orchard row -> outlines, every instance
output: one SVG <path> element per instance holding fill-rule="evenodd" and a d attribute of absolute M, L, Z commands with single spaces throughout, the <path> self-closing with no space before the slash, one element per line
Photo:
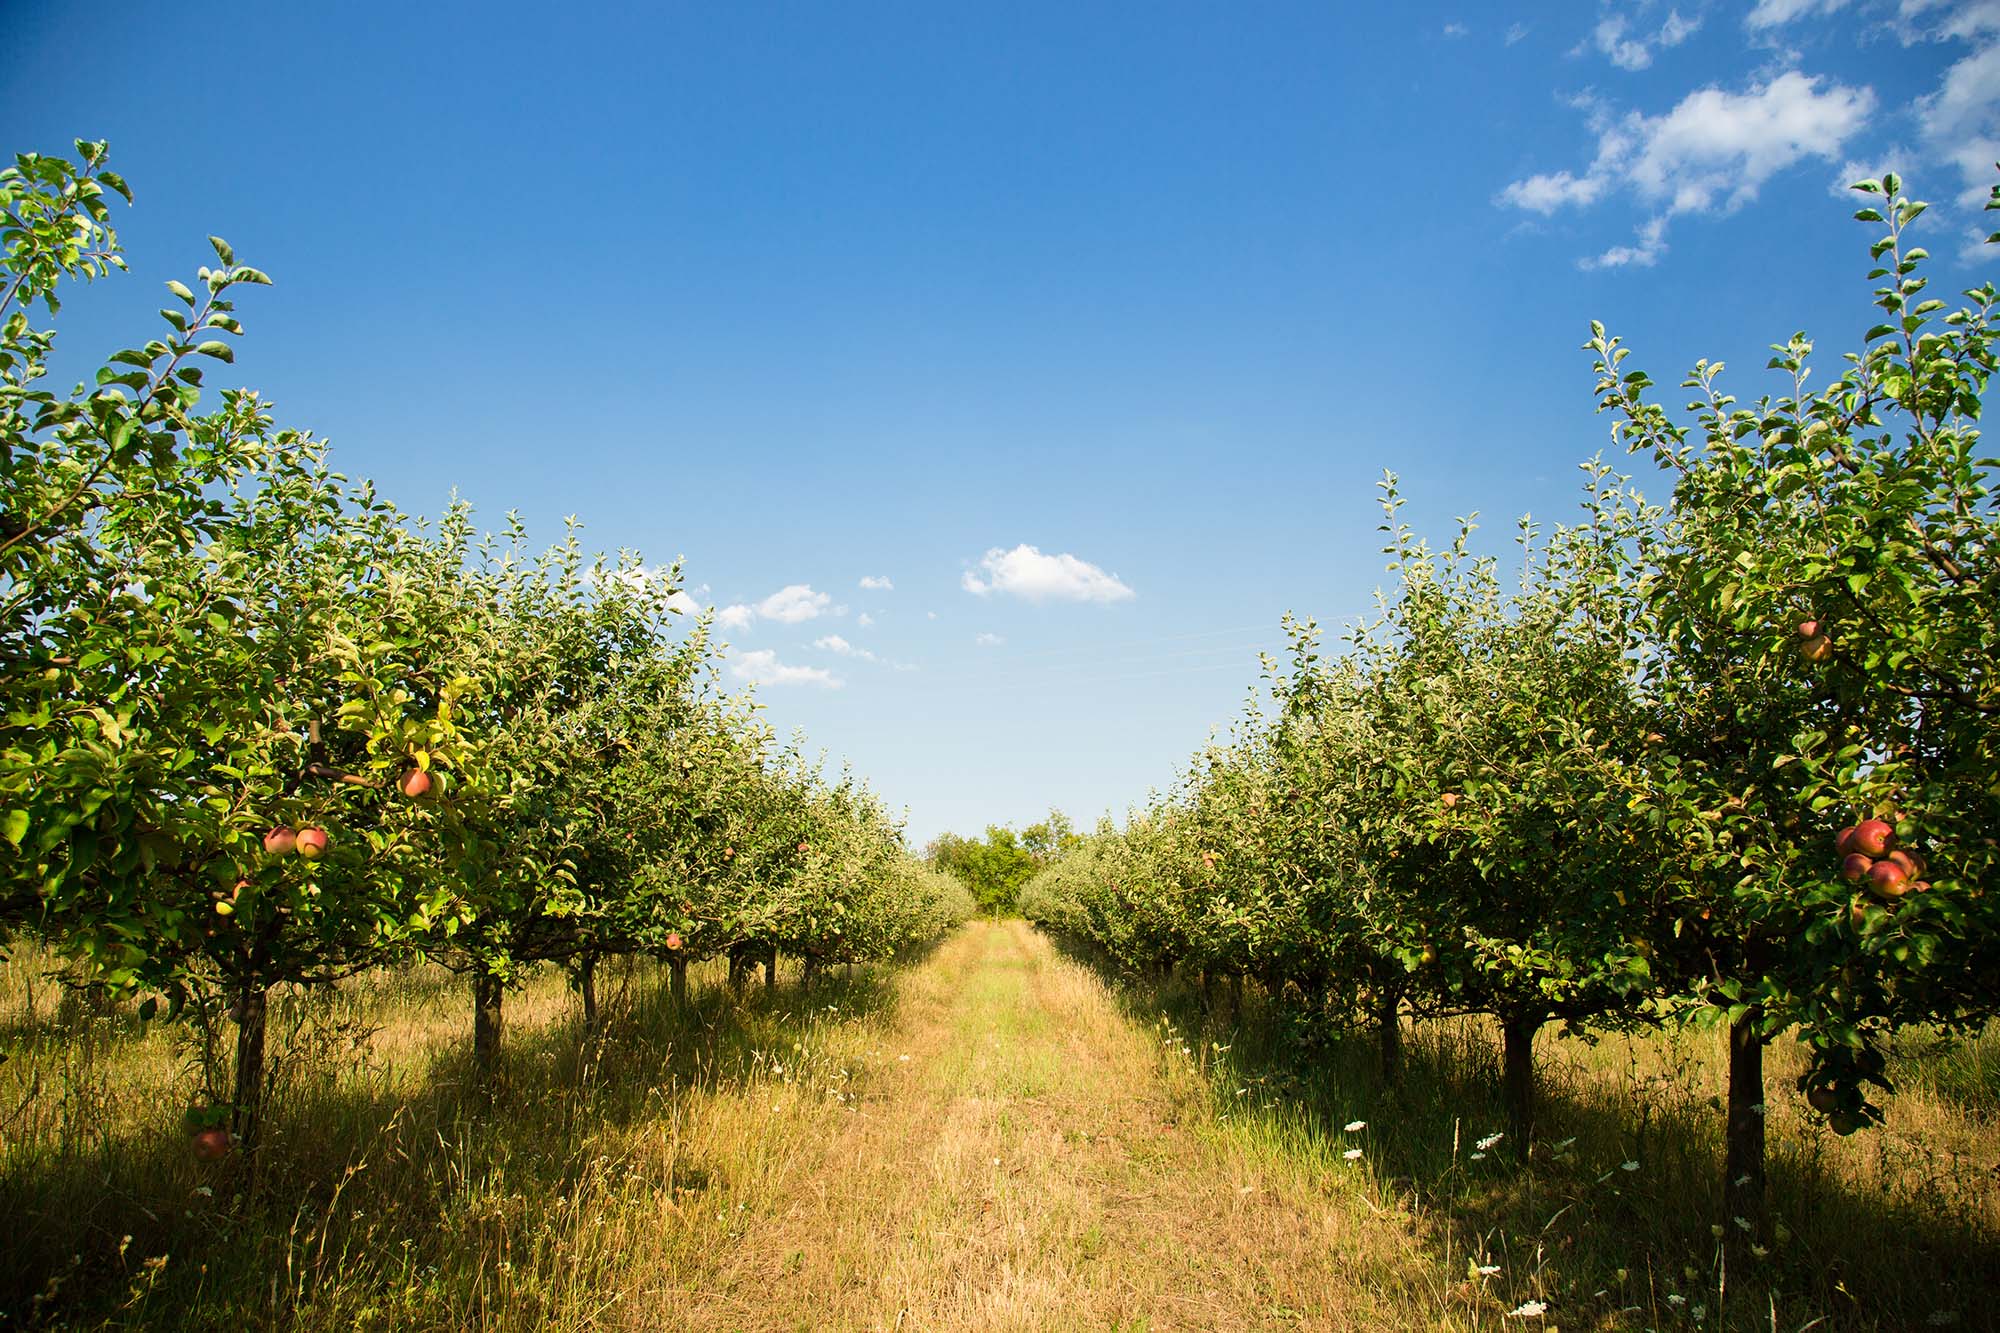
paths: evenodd
<path fill-rule="evenodd" d="M 1339 655 L 1322 656 L 1313 625 L 1290 623 L 1292 660 L 1267 664 L 1274 695 L 1120 830 L 1107 826 L 1025 886 L 1023 911 L 1139 970 L 1174 965 L 1258 980 L 1336 1026 L 1373 1022 L 1392 1072 L 1406 1018 L 1488 1013 L 1503 1031 L 1502 1080 L 1518 1144 L 1532 1133 L 1533 1039 L 1547 1025 L 1617 1030 L 1696 1016 L 1728 1025 L 1731 1053 L 1726 1156 L 1727 1232 L 1745 1250 L 1763 1240 L 1764 1045 L 1795 1032 L 1813 1054 L 1802 1090 L 1843 1134 L 1879 1119 L 1887 1040 L 1900 1025 L 1975 1026 L 2000 1009 L 2000 677 L 2000 523 L 1976 424 L 1993 357 L 1990 282 L 1954 311 L 1924 296 L 1923 254 L 1905 234 L 1923 211 L 1892 176 L 1862 183 L 1881 320 L 1826 388 L 1808 391 L 1810 343 L 1801 334 L 1775 349 L 1785 392 L 1745 408 L 1720 390 L 1716 362 L 1697 366 L 1685 419 L 1658 407 L 1618 341 L 1593 328 L 1599 409 L 1615 416 L 1614 438 L 1657 463 L 1671 500 L 1649 505 L 1628 478 L 1593 460 L 1580 522 L 1545 532 L 1523 521 L 1517 576 L 1471 551 L 1469 527 L 1438 548 L 1400 522 L 1394 478 L 1385 484 L 1392 589 Z"/>
<path fill-rule="evenodd" d="M 721 688 L 707 621 L 682 622 L 679 569 L 586 555 L 576 537 L 532 553 L 517 519 L 498 537 L 480 537 L 464 505 L 418 522 L 331 469 L 322 442 L 276 425 L 257 394 L 233 389 L 204 411 L 203 370 L 232 359 L 237 289 L 268 281 L 215 240 L 219 266 L 171 288 L 160 338 L 113 355 L 91 382 L 63 395 L 46 389 L 60 287 L 122 269 L 108 201 L 127 192 L 99 144 L 79 143 L 77 161 L 25 154 L 0 177 L 0 733 L 0 938 L 32 931 L 67 957 L 71 982 L 144 998 L 142 1016 L 172 1018 L 191 1005 L 228 1008 L 237 1026 L 235 1084 L 212 1115 L 236 1142 L 256 1142 L 267 995 L 279 984 L 316 984 L 419 956 L 471 977 L 478 1061 L 493 1063 L 506 984 L 524 965 L 555 960 L 571 968 L 592 1019 L 597 961 L 636 952 L 667 959 L 677 989 L 691 960 L 797 955 L 807 967 L 877 958 L 942 932 L 971 911 L 963 888 L 912 859 L 881 802 L 850 777 L 830 780 Z"/>

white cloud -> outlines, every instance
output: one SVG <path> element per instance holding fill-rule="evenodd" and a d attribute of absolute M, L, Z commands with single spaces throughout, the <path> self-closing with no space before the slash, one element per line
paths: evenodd
<path fill-rule="evenodd" d="M 1033 546 L 1022 544 L 1007 552 L 997 547 L 989 550 L 980 562 L 986 578 L 969 569 L 962 577 L 962 585 L 967 592 L 982 596 L 996 592 L 1007 593 L 1033 601 L 1056 600 L 1111 602 L 1132 598 L 1136 593 L 1115 575 L 1068 553 L 1047 556 Z"/>
<path fill-rule="evenodd" d="M 1597 256 L 1579 260 L 1579 266 L 1588 270 L 1628 266 L 1652 267 L 1665 250 L 1664 233 L 1666 217 L 1652 218 L 1637 231 L 1637 244 L 1629 246 L 1614 246 Z"/>
<path fill-rule="evenodd" d="M 824 668 L 781 664 L 773 650 L 761 649 L 743 653 L 732 662 L 732 672 L 737 678 L 754 684 L 780 686 L 807 685 L 835 689 L 843 687 L 845 682 Z"/>
<path fill-rule="evenodd" d="M 686 591 L 676 590 L 667 598 L 667 605 L 673 610 L 682 614 L 690 616 L 698 615 L 701 609 L 700 605 Z"/>
<path fill-rule="evenodd" d="M 839 635 L 828 635 L 814 641 L 814 646 L 841 655 L 872 662 L 878 660 L 876 654 L 868 650 L 857 647 Z"/>
<path fill-rule="evenodd" d="M 938 617 L 936 611 L 929 611 L 926 613 L 927 619 L 935 621 Z"/>
<path fill-rule="evenodd" d="M 997 646 L 1005 643 L 1004 636 L 988 632 L 980 632 L 974 640 L 977 645 L 986 647 Z"/>
<path fill-rule="evenodd" d="M 861 627 L 867 627 L 872 626 L 875 622 L 873 616 L 866 612 L 862 612 L 857 619 L 857 625 Z"/>
<path fill-rule="evenodd" d="M 717 623 L 725 628 L 741 628 L 749 625 L 755 617 L 755 608 L 741 604 L 734 604 L 722 608 L 717 614 Z"/>
<path fill-rule="evenodd" d="M 1509 184 L 1496 202 L 1547 215 L 1567 206 L 1587 206 L 1617 191 L 1628 191 L 1656 213 L 1641 231 L 1639 245 L 1614 247 L 1586 263 L 1590 268 L 1654 263 L 1664 248 L 1665 220 L 1680 214 L 1733 210 L 1754 199 L 1765 182 L 1805 158 L 1839 160 L 1843 146 L 1864 128 L 1877 100 L 1872 89 L 1851 87 L 1789 70 L 1739 93 L 1711 86 L 1690 93 L 1664 115 L 1650 116 L 1634 111 L 1619 117 L 1590 96 L 1570 101 L 1587 112 L 1598 139 L 1594 159 L 1582 176 L 1566 171 L 1540 174 Z"/>
<path fill-rule="evenodd" d="M 1587 205 L 1596 201 L 1609 185 L 1606 176 L 1588 175 L 1580 178 L 1566 170 L 1558 172 L 1538 174 L 1509 184 L 1500 194 L 1500 202 L 1542 214 L 1546 216 L 1567 205 Z"/>
<path fill-rule="evenodd" d="M 1780 26 L 1809 15 L 1830 15 L 1845 6 L 1848 0 L 1759 0 L 1745 19 L 1745 26 L 1753 31 Z"/>
<path fill-rule="evenodd" d="M 1990 42 L 1951 65 L 1936 91 L 1917 100 L 1918 120 L 1926 142 L 1934 154 L 1958 168 L 1964 185 L 1961 204 L 1982 204 L 1994 175 L 1994 164 L 2000 161 L 2000 42 Z"/>
<path fill-rule="evenodd" d="M 760 617 L 787 624 L 792 624 L 815 618 L 827 608 L 831 601 L 829 594 L 815 592 L 808 584 L 790 585 L 767 597 L 757 604 L 756 611 Z"/>
<path fill-rule="evenodd" d="M 859 581 L 859 586 L 865 590 L 875 590 L 886 591 L 893 590 L 893 581 L 887 576 L 864 576 Z"/>
<path fill-rule="evenodd" d="M 1510 47 L 1516 44 L 1527 36 L 1530 30 L 1528 26 L 1519 22 L 1515 22 L 1507 29 L 1503 39 L 1505 45 Z"/>
<path fill-rule="evenodd" d="M 1630 35 L 1630 20 L 1625 14 L 1609 14 L 1602 18 L 1593 31 L 1592 40 L 1597 50 L 1619 68 L 1631 71 L 1643 70 L 1652 64 L 1654 47 L 1668 48 L 1680 45 L 1700 27 L 1701 18 L 1686 19 L 1676 9 L 1669 11 L 1667 18 L 1658 30 Z"/>
<path fill-rule="evenodd" d="M 1470 30 L 1466 25 L 1455 22 L 1447 22 L 1444 26 L 1442 32 L 1445 37 L 1451 39 L 1461 38 L 1468 35 Z"/>

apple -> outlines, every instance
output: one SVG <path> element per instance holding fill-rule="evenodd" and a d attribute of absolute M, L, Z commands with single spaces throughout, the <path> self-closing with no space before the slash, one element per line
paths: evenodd
<path fill-rule="evenodd" d="M 1910 891 L 1911 882 L 1900 866 L 1888 861 L 1881 861 L 1872 866 L 1867 873 L 1868 887 L 1876 896 L 1888 900 L 1899 898 Z"/>
<path fill-rule="evenodd" d="M 1841 863 L 1840 872 L 1843 878 L 1850 882 L 1856 882 L 1869 875 L 1875 863 L 1872 859 L 1857 852 L 1846 854 Z"/>
<path fill-rule="evenodd" d="M 421 768 L 414 768 L 404 774 L 399 783 L 399 788 L 406 797 L 414 800 L 423 797 L 432 790 L 433 780 L 429 772 Z"/>
<path fill-rule="evenodd" d="M 314 827 L 309 827 L 298 832 L 296 836 L 297 853 L 306 860 L 317 860 L 326 853 L 329 843 L 328 837 L 324 830 Z"/>
<path fill-rule="evenodd" d="M 1824 634 L 1816 634 L 1804 640 L 1800 650 L 1803 657 L 1808 661 L 1814 663 L 1824 663 L 1832 656 L 1833 650 L 1830 638 Z"/>
<path fill-rule="evenodd" d="M 1808 1090 L 1807 1099 L 1812 1108 L 1823 1113 L 1829 1113 L 1838 1106 L 1838 1094 L 1832 1087 L 1818 1086 Z"/>
<path fill-rule="evenodd" d="M 1851 850 L 1873 858 L 1882 858 L 1894 847 L 1895 832 L 1892 825 L 1880 819 L 1869 819 L 1860 823 L 1855 827 Z"/>
<path fill-rule="evenodd" d="M 1853 1112 L 1838 1108 L 1829 1114 L 1829 1123 L 1834 1132 L 1843 1136 L 1851 1135 L 1860 1129 L 1866 1122 L 1861 1116 Z"/>
<path fill-rule="evenodd" d="M 670 931 L 666 936 L 664 942 L 666 948 L 670 951 L 677 951 L 681 949 L 683 944 L 682 938 L 678 932 Z"/>
<path fill-rule="evenodd" d="M 1922 874 L 1923 868 L 1920 859 L 1904 850 L 1892 850 L 1884 860 L 1900 867 L 1908 878 L 1915 880 Z"/>
<path fill-rule="evenodd" d="M 272 829 L 265 835 L 263 843 L 265 852 L 272 856 L 282 856 L 291 854 L 295 850 L 297 835 L 290 827 L 281 825 Z"/>
<path fill-rule="evenodd" d="M 1447 792 L 1442 795 L 1441 799 L 1443 804 L 1446 809 L 1450 809 L 1456 805 L 1460 798 L 1458 794 L 1453 792 Z"/>
<path fill-rule="evenodd" d="M 203 1161 L 216 1161 L 227 1155 L 231 1151 L 233 1144 L 232 1136 L 226 1128 L 215 1126 L 194 1133 L 192 1146 L 195 1157 Z"/>
<path fill-rule="evenodd" d="M 1840 830 L 1836 837 L 1835 844 L 1836 853 L 1843 857 L 1856 852 L 1853 842 L 1856 831 L 1856 825 L 1851 825 Z"/>
<path fill-rule="evenodd" d="M 1820 623 L 1815 619 L 1809 619 L 1798 623 L 1797 632 L 1802 639 L 1811 639 L 1820 635 Z"/>
<path fill-rule="evenodd" d="M 1424 964 L 1436 963 L 1438 955 L 1434 946 L 1426 943 L 1420 951 L 1420 961 Z"/>

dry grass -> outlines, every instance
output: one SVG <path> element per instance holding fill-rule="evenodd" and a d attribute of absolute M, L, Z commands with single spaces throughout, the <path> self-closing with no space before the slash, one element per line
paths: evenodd
<path fill-rule="evenodd" d="M 1489 1298 L 1508 1310 L 1533 1301 L 1548 1307 L 1534 1325 L 1597 1329 L 1880 1329 L 2000 1326 L 2000 1113 L 2000 1029 L 1966 1042 L 1910 1033 L 1892 1070 L 1900 1086 L 1883 1129 L 1840 1139 L 1810 1113 L 1794 1088 L 1804 1057 L 1789 1041 L 1772 1046 L 1766 1061 L 1771 1191 L 1782 1240 L 1753 1273 L 1727 1273 L 1719 1237 L 1724 1046 L 1720 1033 L 1682 1029 L 1588 1042 L 1545 1035 L 1538 1046 L 1541 1117 L 1532 1163 L 1524 1169 L 1504 1140 L 1480 1149 L 1505 1123 L 1496 1088 L 1497 1031 L 1475 1019 L 1408 1026 L 1405 1076 L 1398 1087 L 1382 1082 L 1372 1039 L 1327 1037 L 1312 1024 L 1253 998 L 1240 1017 L 1205 1007 L 1187 986 L 1126 986 L 1121 992 L 1129 1014 L 1158 1023 L 1164 1050 L 1207 1076 L 1218 1108 L 1233 1106 L 1244 1133 L 1270 1139 L 1274 1152 L 1356 1148 L 1373 1182 L 1419 1215 L 1435 1260 L 1425 1302 L 1452 1323 L 1486 1324 Z"/>
<path fill-rule="evenodd" d="M 1367 1043 L 1317 1042 L 1275 1008 L 1224 1020 L 1184 991 L 1115 988 L 1020 923 L 977 922 L 912 966 L 732 1000 L 717 968 L 698 970 L 691 1005 L 674 1011 L 656 969 L 610 970 L 603 1036 L 586 1041 L 562 976 L 537 974 L 510 1000 L 505 1086 L 490 1106 L 466 1076 L 469 999 L 461 982 L 430 969 L 374 975 L 320 996 L 287 995 L 277 1009 L 278 1084 L 261 1177 L 192 1161 L 179 1115 L 200 1088 L 194 1030 L 153 1027 L 57 995 L 22 953 L 0 975 L 0 1325 L 185 1329 L 1126 1329 L 1907 1328 L 1952 1315 L 1958 1327 L 1993 1327 L 2000 1268 L 1994 1180 L 1999 1043 L 1913 1042 L 1887 1132 L 1842 1141 L 1813 1126 L 1787 1087 L 1789 1049 L 1772 1054 L 1773 1194 L 1793 1236 L 1763 1272 L 1722 1281 L 1712 1234 L 1719 1053 L 1707 1034 L 1544 1045 L 1545 1147 L 1529 1169 L 1475 1144 L 1500 1118 L 1490 1079 L 1491 1035 L 1474 1024 L 1428 1024 L 1412 1032 L 1403 1086 L 1380 1085 Z M 1531 1299 L 1549 1307 L 1538 1320 L 1507 1315 Z"/>

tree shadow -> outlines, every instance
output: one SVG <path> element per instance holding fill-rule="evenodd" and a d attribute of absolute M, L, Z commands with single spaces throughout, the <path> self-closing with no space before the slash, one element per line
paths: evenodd
<path fill-rule="evenodd" d="M 290 1023 L 293 1009 L 316 1001 L 287 994 L 274 1009 L 277 1078 L 266 1113 L 264 1144 L 254 1159 L 194 1162 L 180 1115 L 194 1081 L 150 1093 L 157 1105 L 103 1116 L 98 1134 L 76 1137 L 62 1153 L 9 1151 L 0 1157 L 0 1327 L 233 1328 L 294 1324 L 309 1307 L 313 1326 L 352 1327 L 382 1315 L 384 1293 L 432 1290 L 449 1278 L 480 1283 L 538 1228 L 586 1226 L 572 1202 L 643 1186 L 676 1198 L 728 1190 L 721 1168 L 672 1153 L 621 1150 L 627 1131 L 654 1118 L 669 1125 L 693 1092 L 746 1084 L 834 1023 L 889 1012 L 897 994 L 890 968 L 823 971 L 809 991 L 792 968 L 776 988 L 728 989 L 720 966 L 696 969 L 685 1004 L 672 1003 L 665 968 L 641 967 L 608 987 L 596 1030 L 586 1031 L 579 1013 L 509 1028 L 495 1079 L 482 1080 L 472 1060 L 470 987 L 430 977 L 412 980 L 404 998 L 431 1020 L 462 1018 L 463 1040 L 426 1051 L 420 1079 L 395 1059 L 374 1060 L 352 1022 Z M 411 1308 L 384 1326 L 455 1327 L 478 1312 Z"/>
<path fill-rule="evenodd" d="M 1443 1270 L 1449 1303 L 1490 1313 L 1538 1299 L 1564 1328 L 1893 1329 L 1933 1326 L 2000 1328 L 2000 1234 L 1995 1233 L 1992 1191 L 2000 1180 L 1989 1136 L 1986 1159 L 1966 1151 L 1960 1134 L 1888 1135 L 1847 1142 L 1789 1107 L 1794 1094 L 1771 1077 L 1770 1198 L 1784 1231 L 1753 1273 L 1728 1273 L 1722 1256 L 1722 1116 L 1710 1037 L 1667 1031 L 1603 1044 L 1596 1052 L 1546 1037 L 1538 1045 L 1538 1139 L 1526 1162 L 1498 1132 L 1508 1123 L 1498 1085 L 1497 1032 L 1474 1020 L 1406 1023 L 1401 1077 L 1387 1080 L 1374 1033 L 1330 1033 L 1308 1014 L 1249 985 L 1240 1012 L 1203 994 L 1187 977 L 1138 977 L 1111 967 L 1094 951 L 1057 941 L 1066 954 L 1110 977 L 1127 1016 L 1148 1027 L 1165 1019 L 1207 1071 L 1217 1110 L 1233 1118 L 1260 1117 L 1333 1173 L 1354 1169 L 1343 1154 L 1357 1148 L 1376 1179 L 1413 1209 Z"/>

